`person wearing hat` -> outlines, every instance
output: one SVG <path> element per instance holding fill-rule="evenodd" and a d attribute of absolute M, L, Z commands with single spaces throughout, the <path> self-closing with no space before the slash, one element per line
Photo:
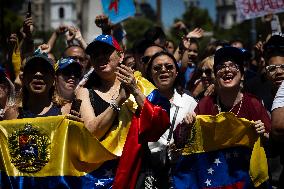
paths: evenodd
<path fill-rule="evenodd" d="M 27 118 L 40 117 L 61 115 L 61 107 L 54 103 L 53 103 L 52 99 L 54 91 L 55 71 L 53 67 L 52 61 L 45 55 L 35 51 L 35 54 L 28 58 L 23 68 L 23 73 L 21 77 L 22 85 L 22 106 L 19 110 L 18 118 Z"/>
<path fill-rule="evenodd" d="M 15 108 L 15 88 L 13 84 L 7 76 L 3 67 L 0 66 L 0 120 L 4 120 L 13 119 L 15 116 L 17 112 Z"/>
<path fill-rule="evenodd" d="M 54 65 L 55 71 L 55 94 L 54 99 L 57 104 L 61 106 L 62 114 L 68 114 L 70 113 L 72 101 L 75 99 L 75 90 L 80 80 L 82 71 L 82 67 L 78 62 L 71 58 L 62 58 Z"/>
<path fill-rule="evenodd" d="M 86 53 L 90 55 L 94 70 L 92 75 L 85 86 L 88 88 L 80 88 L 75 96 L 82 101 L 80 112 L 86 128 L 114 155 L 119 158 L 118 165 L 113 168 L 115 177 L 112 188 L 135 188 L 139 173 L 145 162 L 144 156 L 145 152 L 141 144 L 147 145 L 147 142 L 158 140 L 168 127 L 169 121 L 167 110 L 169 110 L 170 105 L 168 100 L 160 96 L 154 86 L 140 75 L 135 75 L 131 69 L 125 65 L 121 64 L 123 60 L 123 53 L 121 48 L 115 38 L 110 35 L 99 35 L 94 41 L 90 43 L 86 49 Z"/>
<path fill-rule="evenodd" d="M 214 58 L 214 63 L 213 68 L 216 80 L 215 83 L 215 93 L 209 96 L 203 97 L 198 103 L 194 114 L 189 114 L 184 120 L 185 124 L 180 124 L 174 132 L 175 143 L 178 148 L 183 148 L 187 142 L 189 135 L 183 133 L 189 133 L 195 121 L 196 115 L 210 115 L 215 116 L 223 112 L 231 112 L 238 118 L 244 118 L 255 123 L 253 126 L 256 132 L 265 138 L 268 138 L 271 126 L 269 115 L 267 114 L 266 110 L 262 104 L 257 98 L 250 94 L 241 92 L 241 82 L 244 72 L 244 55 L 242 50 L 235 47 L 224 47 L 216 51 Z M 249 184 L 244 180 L 241 181 Z M 206 133 L 201 134 L 206 136 Z M 186 125 L 192 125 L 189 127 Z M 248 188 L 254 188 L 253 186 Z"/>

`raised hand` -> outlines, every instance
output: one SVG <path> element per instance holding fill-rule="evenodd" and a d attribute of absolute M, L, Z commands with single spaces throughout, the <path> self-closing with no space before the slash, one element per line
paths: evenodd
<path fill-rule="evenodd" d="M 23 28 L 22 33 L 23 31 L 23 36 L 26 37 L 31 37 L 34 30 L 34 26 L 32 17 L 28 17 L 24 19 Z"/>
<path fill-rule="evenodd" d="M 64 25 L 60 25 L 55 31 L 57 35 L 61 35 L 66 33 L 68 30 L 68 26 Z"/>
<path fill-rule="evenodd" d="M 50 45 L 46 44 L 43 44 L 38 47 L 41 51 L 41 52 L 50 53 L 51 49 Z"/>
<path fill-rule="evenodd" d="M 108 17 L 108 16 L 102 14 L 97 16 L 96 15 L 95 22 L 96 26 L 104 30 L 105 29 L 111 28 L 111 23 Z"/>
<path fill-rule="evenodd" d="M 133 74 L 133 70 L 125 65 L 121 64 L 117 67 L 117 71 L 116 72 L 117 78 L 126 89 L 129 90 L 130 93 L 132 93 L 138 88 L 136 82 L 136 80 Z"/>
<path fill-rule="evenodd" d="M 70 26 L 69 28 L 68 26 L 68 32 L 66 33 L 66 37 L 67 43 L 68 43 L 72 42 L 75 38 L 76 32 L 76 28 L 74 26 Z"/>
<path fill-rule="evenodd" d="M 18 37 L 16 33 L 11 33 L 7 40 L 7 41 L 9 45 L 11 50 L 13 50 L 17 48 L 18 46 Z"/>
<path fill-rule="evenodd" d="M 204 32 L 205 31 L 201 28 L 195 28 L 195 29 L 189 32 L 186 37 L 189 38 L 201 38 L 203 36 Z"/>

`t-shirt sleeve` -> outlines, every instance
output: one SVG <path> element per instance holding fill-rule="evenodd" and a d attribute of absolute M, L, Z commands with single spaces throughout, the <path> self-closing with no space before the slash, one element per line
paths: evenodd
<path fill-rule="evenodd" d="M 282 82 L 282 83 L 279 89 L 278 89 L 277 93 L 273 102 L 272 109 L 270 110 L 274 111 L 272 110 L 279 108 L 284 107 L 284 82 Z"/>

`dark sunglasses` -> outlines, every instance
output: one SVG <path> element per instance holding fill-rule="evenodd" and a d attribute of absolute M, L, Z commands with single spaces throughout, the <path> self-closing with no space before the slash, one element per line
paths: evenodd
<path fill-rule="evenodd" d="M 203 72 L 206 76 L 211 76 L 213 72 L 213 70 L 209 68 L 205 69 L 200 69 L 199 71 L 202 76 Z"/>
<path fill-rule="evenodd" d="M 160 65 L 156 65 L 151 68 L 156 72 L 160 72 L 163 68 L 164 66 L 166 70 L 166 71 L 170 72 L 170 71 L 174 70 L 175 66 L 172 64 L 158 64 Z"/>
<path fill-rule="evenodd" d="M 63 69 L 60 73 L 65 76 L 70 77 L 71 77 L 73 74 L 75 78 L 81 78 L 81 72 L 78 70 L 67 69 Z"/>
<path fill-rule="evenodd" d="M 151 57 L 149 56 L 144 56 L 142 57 L 141 58 L 141 63 L 142 61 L 145 65 L 146 64 L 150 61 Z"/>

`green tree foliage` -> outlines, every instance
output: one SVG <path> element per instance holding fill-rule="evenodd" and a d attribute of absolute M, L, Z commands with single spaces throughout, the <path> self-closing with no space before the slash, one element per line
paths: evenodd
<path fill-rule="evenodd" d="M 190 8 L 189 6 L 184 14 L 183 14 L 181 19 L 179 19 L 180 20 L 185 24 L 190 31 L 197 27 L 202 29 L 206 31 L 212 31 L 214 27 L 214 24 L 209 14 L 207 9 L 203 9 L 198 7 L 190 6 Z M 172 27 L 173 28 L 170 28 L 169 38 L 173 40 L 175 42 L 176 46 L 180 43 L 181 39 L 181 38 L 184 34 L 181 32 Z M 204 37 L 199 40 L 200 50 L 200 51 L 204 51 L 203 50 L 210 40 L 210 38 L 208 37 Z M 177 19 L 174 21 L 178 21 L 178 19 Z"/>
<path fill-rule="evenodd" d="M 198 8 L 198 7 L 197 7 L 192 6 L 188 7 L 186 12 L 183 14 L 182 19 L 183 21 L 189 29 L 194 29 L 192 28 L 200 27 L 207 31 L 212 31 L 213 27 L 213 22 L 209 14 L 207 9 Z"/>

